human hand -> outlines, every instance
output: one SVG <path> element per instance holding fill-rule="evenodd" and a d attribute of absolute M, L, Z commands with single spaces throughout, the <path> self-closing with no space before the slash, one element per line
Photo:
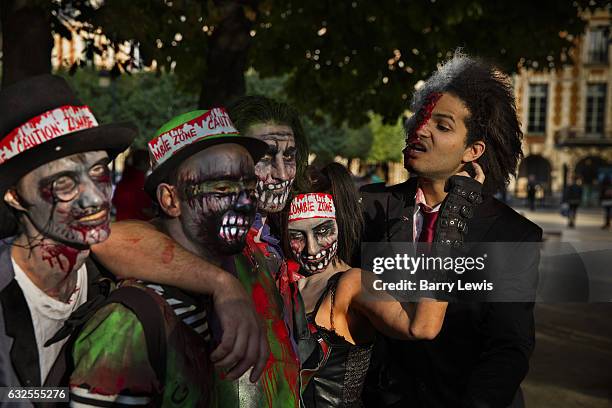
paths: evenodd
<path fill-rule="evenodd" d="M 256 313 L 254 306 L 249 296 L 239 281 L 228 273 L 220 277 L 221 281 L 216 287 L 212 295 L 215 312 L 220 322 L 223 334 L 220 342 L 211 355 L 211 359 L 217 368 L 226 370 L 225 378 L 232 380 L 239 379 L 251 366 L 250 381 L 255 383 L 261 375 L 269 357 L 270 351 L 266 331 L 260 317 Z"/>
<path fill-rule="evenodd" d="M 480 183 L 484 185 L 485 175 L 482 168 L 477 162 L 473 161 L 473 162 L 468 163 L 472 165 L 475 173 L 474 179 Z M 468 177 L 472 178 L 472 176 L 465 170 L 459 172 L 455 175 Z"/>

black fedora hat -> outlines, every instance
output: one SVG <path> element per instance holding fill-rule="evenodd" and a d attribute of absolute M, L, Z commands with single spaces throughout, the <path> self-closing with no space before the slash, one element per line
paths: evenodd
<path fill-rule="evenodd" d="M 63 78 L 49 74 L 45 74 L 20 81 L 0 91 L 0 190 L 0 239 L 15 233 L 16 223 L 3 198 L 6 191 L 13 186 L 26 174 L 44 164 L 73 154 L 98 150 L 106 150 L 111 158 L 128 148 L 137 134 L 136 127 L 129 123 L 99 125 L 89 108 L 81 102 Z"/>
<path fill-rule="evenodd" d="M 213 108 L 209 110 L 199 110 L 186 113 L 175 117 L 161 127 L 151 141 L 147 145 L 150 157 L 151 173 L 146 179 L 144 189 L 152 197 L 153 201 L 157 201 L 156 193 L 157 187 L 160 183 L 166 181 L 170 171 L 190 156 L 208 147 L 219 144 L 232 143 L 240 145 L 246 148 L 256 164 L 268 149 L 267 143 L 255 138 L 242 136 L 235 128 L 224 108 Z"/>

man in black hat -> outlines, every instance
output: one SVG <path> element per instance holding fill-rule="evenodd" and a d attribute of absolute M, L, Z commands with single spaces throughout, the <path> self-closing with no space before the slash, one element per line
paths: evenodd
<path fill-rule="evenodd" d="M 0 385 L 5 386 L 28 386 L 57 385 L 63 374 L 61 366 L 65 340 L 47 347 L 43 346 L 63 324 L 73 311 L 98 292 L 95 268 L 87 261 L 91 246 L 107 239 L 109 233 L 111 185 L 108 162 L 128 147 L 137 133 L 130 124 L 99 125 L 89 108 L 81 103 L 63 79 L 52 75 L 42 75 L 15 84 L 0 92 L 0 193 L 3 198 L 0 204 L 0 237 L 7 237 L 0 244 Z"/>

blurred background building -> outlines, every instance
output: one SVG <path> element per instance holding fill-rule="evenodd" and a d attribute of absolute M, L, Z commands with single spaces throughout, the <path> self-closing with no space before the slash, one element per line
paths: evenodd
<path fill-rule="evenodd" d="M 609 10 L 599 10 L 592 13 L 584 13 L 588 23 L 586 32 L 575 40 L 575 47 L 572 53 L 575 65 L 553 70 L 543 70 L 536 67 L 522 68 L 514 78 L 517 108 L 525 136 L 524 147 L 525 157 L 520 166 L 517 180 L 509 187 L 509 192 L 520 198 L 526 197 L 529 174 L 535 179 L 538 189 L 538 199 L 541 204 L 558 204 L 562 192 L 575 176 L 583 181 L 583 205 L 598 205 L 599 186 L 605 175 L 612 172 L 612 73 L 610 67 L 610 38 L 611 15 Z"/>

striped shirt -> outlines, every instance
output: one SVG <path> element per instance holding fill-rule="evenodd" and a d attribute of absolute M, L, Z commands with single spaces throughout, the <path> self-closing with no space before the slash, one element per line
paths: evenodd
<path fill-rule="evenodd" d="M 197 333 L 203 336 L 208 343 L 211 338 L 211 334 L 207 319 L 207 313 L 206 308 L 202 304 L 187 296 L 178 290 L 173 290 L 163 286 L 151 283 L 146 283 L 146 286 L 153 290 L 165 299 L 172 308 L 177 317 L 190 327 Z"/>

